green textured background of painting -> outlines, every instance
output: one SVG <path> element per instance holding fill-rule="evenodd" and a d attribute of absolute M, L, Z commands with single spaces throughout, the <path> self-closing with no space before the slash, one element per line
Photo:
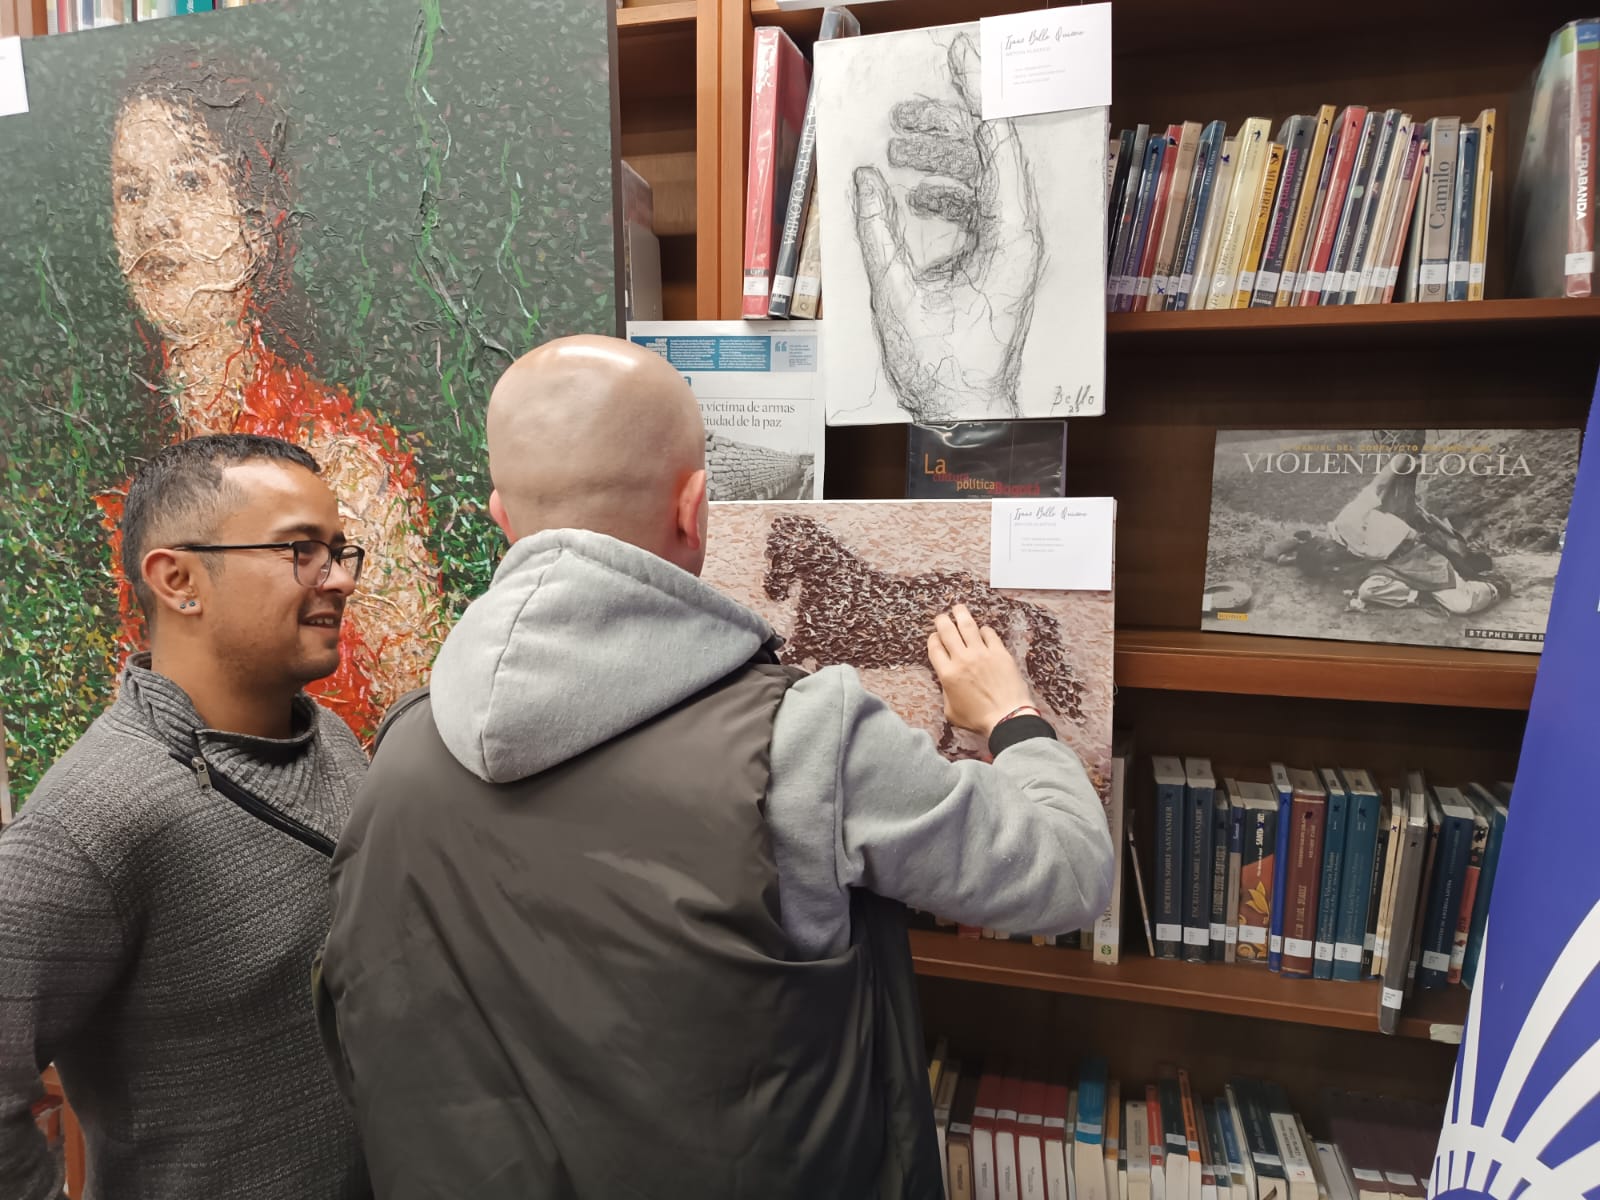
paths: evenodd
<path fill-rule="evenodd" d="M 121 484 L 137 461 L 174 437 L 175 420 L 146 385 L 148 360 L 118 268 L 110 221 L 109 149 L 116 112 L 127 84 L 152 59 L 176 46 L 224 56 L 270 84 L 290 120 L 287 143 L 298 210 L 294 283 L 311 307 L 313 373 L 397 425 L 418 457 L 433 515 L 431 535 L 454 610 L 486 586 L 502 545 L 481 504 L 487 490 L 482 415 L 489 388 L 512 354 L 571 331 L 617 332 L 613 227 L 613 152 L 606 0 L 273 0 L 253 7 L 36 40 L 24 45 L 31 113 L 0 121 L 0 577 L 0 688 L 13 790 L 22 797 L 112 695 L 117 604 L 94 496 Z"/>

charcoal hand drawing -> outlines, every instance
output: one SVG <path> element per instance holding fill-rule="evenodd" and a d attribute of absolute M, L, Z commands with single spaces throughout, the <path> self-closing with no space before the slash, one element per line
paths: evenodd
<path fill-rule="evenodd" d="M 941 422 L 1064 415 L 1062 397 L 1071 397 L 1070 416 L 1103 412 L 1103 270 L 1105 109 L 1092 109 L 991 121 L 982 120 L 977 26 L 964 25 L 824 43 L 817 54 L 819 192 L 830 343 L 822 364 L 830 423 Z"/>
<path fill-rule="evenodd" d="M 961 102 L 955 106 L 927 97 L 896 103 L 890 119 L 897 135 L 887 143 L 888 163 L 927 174 L 909 195 L 908 203 L 920 216 L 944 219 L 958 228 L 958 242 L 952 253 L 919 267 L 908 248 L 898 202 L 875 164 L 853 171 L 851 197 L 856 236 L 869 281 L 873 328 L 884 369 L 902 405 L 917 422 L 951 421 L 967 402 L 976 401 L 995 416 L 1021 417 L 1017 396 L 1021 353 L 1032 326 L 1036 292 L 1045 257 L 1037 192 L 1031 168 L 1012 121 L 982 121 L 979 62 L 973 40 L 964 33 L 952 39 L 948 53 L 950 79 Z"/>

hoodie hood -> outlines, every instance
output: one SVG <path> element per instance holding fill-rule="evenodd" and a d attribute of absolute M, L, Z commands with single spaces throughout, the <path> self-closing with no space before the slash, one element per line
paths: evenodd
<path fill-rule="evenodd" d="M 513 544 L 487 592 L 468 607 L 438 654 L 431 680 L 432 709 L 438 732 L 451 754 L 477 777 L 496 784 L 522 779 L 571 759 L 680 703 L 750 661 L 775 635 L 764 619 L 676 566 L 637 547 L 595 532 L 565 529 L 544 531 Z"/>

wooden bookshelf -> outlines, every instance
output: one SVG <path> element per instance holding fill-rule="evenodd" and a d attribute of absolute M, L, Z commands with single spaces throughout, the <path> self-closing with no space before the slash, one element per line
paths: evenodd
<path fill-rule="evenodd" d="M 1261 968 L 1231 964 L 1203 964 L 1155 959 L 1142 954 L 1126 954 L 1116 966 L 1098 965 L 1086 951 L 994 940 L 961 938 L 945 932 L 913 930 L 910 935 L 913 962 L 922 975 L 1034 989 L 1339 1029 L 1376 1032 L 1380 985 L 1376 981 L 1351 983 L 1288 978 Z M 1458 1041 L 1470 998 L 1460 986 L 1419 994 L 1398 1025 L 1398 1035 L 1450 1042 Z"/>
<path fill-rule="evenodd" d="M 1232 350 L 1327 352 L 1353 347 L 1452 348 L 1467 342 L 1478 348 L 1552 346 L 1584 339 L 1600 343 L 1600 299 L 1507 299 L 1448 304 L 1400 304 L 1151 312 L 1107 314 L 1106 335 L 1112 353 L 1147 349 L 1211 351 Z"/>
<path fill-rule="evenodd" d="M 1533 654 L 1201 632 L 1215 437 L 1218 429 L 1527 428 L 1582 426 L 1600 363 L 1600 300 L 1509 299 L 1508 225 L 1515 168 L 1527 125 L 1523 97 L 1550 34 L 1573 14 L 1552 0 L 1517 5 L 1463 0 L 1447 29 L 1424 40 L 1374 38 L 1373 28 L 1428 28 L 1434 10 L 1422 0 L 1281 8 L 1266 22 L 1252 0 L 1113 0 L 1113 131 L 1139 123 L 1283 116 L 1329 103 L 1401 108 L 1420 118 L 1498 109 L 1486 301 L 1459 303 L 1114 314 L 1106 319 L 1107 415 L 1069 425 L 1067 492 L 1117 497 L 1117 719 L 1137 737 L 1132 821 L 1149 885 L 1153 817 L 1146 758 L 1153 753 L 1211 756 L 1219 770 L 1247 772 L 1274 760 L 1369 767 L 1385 787 L 1416 767 L 1442 782 L 1512 778 L 1540 659 Z M 929 1032 L 948 1032 L 974 1054 L 1032 1055 L 1060 1070 L 1091 1044 L 1132 1079 L 1158 1061 L 1192 1060 L 1219 1080 L 1237 1063 L 1298 1072 L 1284 1082 L 1310 1090 L 1327 1083 L 1436 1098 L 1443 1094 L 1468 996 L 1461 988 L 1415 995 L 1393 1039 L 1377 1034 L 1377 985 L 1298 981 L 1244 968 L 1162 962 L 1132 954 L 1118 968 L 1097 967 L 1086 953 L 914 931 L 911 941 Z M 715 180 L 721 197 L 719 317 L 738 316 L 751 37 L 755 26 L 779 25 L 808 50 L 819 26 L 820 10 L 784 11 L 772 0 L 722 0 L 723 146 Z M 829 428 L 827 497 L 887 500 L 904 495 L 906 439 L 903 427 Z M 1037 0 L 883 0 L 853 8 L 866 35 L 1045 7 Z M 1125 893 L 1124 948 L 1137 943 L 1137 900 Z"/>
<path fill-rule="evenodd" d="M 1399 704 L 1527 710 L 1538 665 L 1538 655 L 1503 652 L 1266 637 L 1200 631 L 1119 629 L 1116 636 L 1115 675 L 1117 686 L 1197 692 L 1220 691 L 1258 695 L 1370 701 Z"/>

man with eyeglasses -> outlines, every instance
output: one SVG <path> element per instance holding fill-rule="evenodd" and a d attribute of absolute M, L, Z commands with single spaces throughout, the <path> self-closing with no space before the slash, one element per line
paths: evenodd
<path fill-rule="evenodd" d="M 366 754 L 345 724 L 302 691 L 339 667 L 341 616 L 361 574 L 363 551 L 345 541 L 338 505 L 306 451 L 277 439 L 224 434 L 164 448 L 133 479 L 121 524 L 121 564 L 147 620 L 150 650 L 131 659 L 112 704 L 40 781 L 20 817 L 0 837 L 0 1195 L 9 1200 L 59 1198 L 62 1182 L 29 1110 L 41 1094 L 39 1069 L 53 1061 L 85 1130 L 89 1194 L 97 1198 L 336 1200 L 368 1194 L 356 1132 L 328 1072 L 313 1021 L 307 980 L 330 917 L 327 864 L 366 768 Z"/>

